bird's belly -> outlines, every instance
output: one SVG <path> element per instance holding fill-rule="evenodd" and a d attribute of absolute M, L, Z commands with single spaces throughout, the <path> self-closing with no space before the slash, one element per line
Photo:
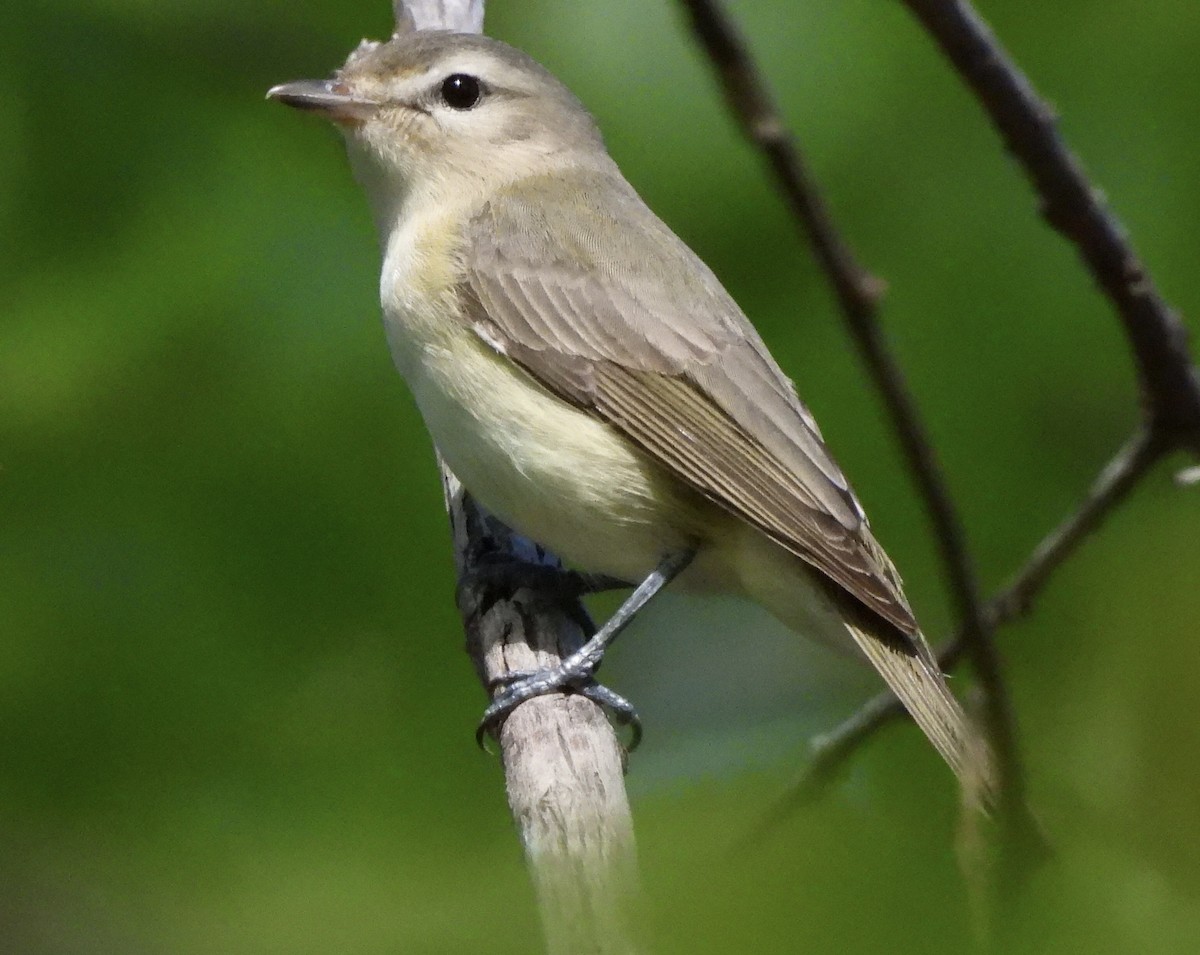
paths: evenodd
<path fill-rule="evenodd" d="M 550 394 L 512 363 L 463 328 L 464 334 L 414 348 L 392 339 L 396 357 L 439 452 L 465 487 L 502 520 L 577 568 L 635 582 L 642 580 L 668 553 L 699 545 L 699 555 L 672 589 L 727 593 L 756 600 L 789 626 L 825 644 L 845 645 L 845 629 L 837 612 L 802 562 L 756 529 L 702 500 L 603 422 Z"/>
<path fill-rule="evenodd" d="M 469 491 L 507 523 L 578 568 L 634 581 L 643 578 L 666 554 L 707 536 L 711 509 L 606 424 L 551 394 L 464 328 L 463 335 L 424 350 L 423 358 L 408 369 L 407 377 L 432 438 L 446 462 Z"/>

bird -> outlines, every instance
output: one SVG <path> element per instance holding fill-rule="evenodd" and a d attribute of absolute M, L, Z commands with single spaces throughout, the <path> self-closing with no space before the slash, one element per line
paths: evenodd
<path fill-rule="evenodd" d="M 556 671 L 527 675 L 499 695 L 484 719 L 499 720 L 529 696 L 583 684 L 612 638 L 661 589 L 729 595 L 759 603 L 797 634 L 856 653 L 873 666 L 970 793 L 985 800 L 992 784 L 992 757 L 980 732 L 952 693 L 907 601 L 900 576 L 870 528 L 863 506 L 827 447 L 817 423 L 745 314 L 705 263 L 648 207 L 608 153 L 596 121 L 569 89 L 527 54 L 491 37 L 442 31 L 413 31 L 382 42 L 364 42 L 330 78 L 276 85 L 268 97 L 333 121 L 343 132 L 352 166 L 368 197 L 382 247 L 381 305 L 389 348 L 441 456 L 471 494 L 507 523 L 585 573 L 639 585 L 588 646 Z"/>

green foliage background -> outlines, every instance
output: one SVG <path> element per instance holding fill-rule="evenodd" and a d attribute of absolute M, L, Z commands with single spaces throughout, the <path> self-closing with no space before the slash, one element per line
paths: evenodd
<path fill-rule="evenodd" d="M 377 316 L 377 241 L 334 132 L 262 99 L 269 84 L 331 70 L 360 37 L 390 30 L 386 2 L 9 0 L 0 34 L 0 838 L 0 950 L 17 953 L 319 953 L 537 951 L 536 920 L 495 765 L 470 740 L 483 698 L 461 649 L 447 534 L 429 443 L 388 357 Z M 745 0 L 734 5 L 856 248 L 891 285 L 883 317 L 927 417 L 989 585 L 998 585 L 1070 506 L 1137 420 L 1130 363 L 1115 321 L 1063 243 L 1040 224 L 1028 189 L 968 96 L 898 2 L 788 3 Z M 647 728 L 650 741 L 630 767 L 650 923 L 659 952 L 960 952 L 968 945 L 966 903 L 952 854 L 956 814 L 950 778 L 910 728 L 877 739 L 827 801 L 784 822 L 762 848 L 736 849 L 804 760 L 804 735 L 841 717 L 865 689 L 766 700 L 766 672 L 728 684 L 717 647 L 754 647 L 753 636 L 725 624 L 695 655 L 686 634 L 631 636 L 606 673 L 651 712 L 682 670 L 717 692 L 716 718 Z M 1002 634 L 1036 806 L 1057 849 L 1013 920 L 1014 951 L 1193 952 L 1200 941 L 1199 497 L 1173 487 L 1162 468 L 1058 577 L 1030 620 Z M 823 284 L 749 148 L 737 137 L 672 2 L 493 0 L 489 32 L 527 49 L 565 79 L 597 114 L 628 177 L 727 282 L 809 400 L 899 565 L 931 635 L 951 624 L 924 518 Z M 981 9 L 1062 116 L 1062 128 L 1116 208 L 1166 295 L 1194 320 L 1200 313 L 1196 147 L 1200 23 L 1189 0 L 983 0 Z"/>

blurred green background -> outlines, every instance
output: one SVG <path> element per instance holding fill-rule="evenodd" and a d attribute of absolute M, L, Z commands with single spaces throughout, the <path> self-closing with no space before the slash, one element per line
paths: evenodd
<path fill-rule="evenodd" d="M 484 699 L 462 650 L 446 524 L 429 443 L 388 357 L 377 313 L 377 240 L 334 131 L 262 99 L 269 84 L 328 73 L 360 38 L 390 31 L 387 2 L 9 0 L 0 37 L 0 920 L 0 951 L 18 953 L 524 953 L 538 950 L 536 919 L 495 763 L 470 738 Z M 857 250 L 892 285 L 882 317 L 930 424 L 989 587 L 999 585 L 1079 495 L 1137 420 L 1129 359 L 1116 323 L 1063 242 L 1040 224 L 1028 189 L 970 99 L 897 2 L 785 3 L 733 3 Z M 802 765 L 806 736 L 846 715 L 872 684 L 722 608 L 701 607 L 693 628 L 674 618 L 623 640 L 605 674 L 644 708 L 648 738 L 629 775 L 657 952 L 962 952 L 970 938 L 964 893 L 954 865 L 955 802 L 950 777 L 911 727 L 878 737 L 826 801 L 779 826 L 765 847 L 736 849 Z M 1200 670 L 1200 497 L 1173 487 L 1163 467 L 1055 580 L 1031 619 L 1002 633 L 1035 806 L 1059 852 L 1032 885 L 1012 926 L 1014 950 L 1033 952 L 1193 952 L 1200 944 L 1200 724 L 1195 711 Z M 858 488 L 932 636 L 951 625 L 923 514 L 822 282 L 749 148 L 737 137 L 673 3 L 492 0 L 488 30 L 545 61 L 595 111 L 628 178 L 722 277 L 797 381 Z M 1062 116 L 1062 128 L 1116 208 L 1167 297 L 1193 319 L 1200 314 L 1196 156 L 1200 31 L 1192 0 L 985 0 L 981 9 Z"/>

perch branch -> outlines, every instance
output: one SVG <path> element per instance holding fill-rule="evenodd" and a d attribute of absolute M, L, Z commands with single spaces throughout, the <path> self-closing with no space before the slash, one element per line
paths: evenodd
<path fill-rule="evenodd" d="M 497 736 L 509 804 L 532 878 L 548 955 L 635 955 L 631 917 L 638 880 L 632 818 L 624 786 L 624 752 L 602 709 L 581 695 L 552 694 L 525 702 L 506 719 Z M 553 667 L 584 643 L 593 626 L 580 602 L 552 584 L 561 566 L 557 558 L 521 537 L 473 501 L 445 465 L 440 464 L 459 577 L 458 601 L 467 637 L 467 648 L 484 688 L 493 693 L 515 671 Z M 396 30 L 447 29 L 482 32 L 484 0 L 395 0 Z M 540 587 L 535 577 L 514 592 L 498 592 L 473 570 L 497 560 L 539 565 L 551 570 Z"/>
<path fill-rule="evenodd" d="M 638 882 L 632 820 L 623 780 L 623 751 L 602 709 L 581 695 L 552 694 L 528 700 L 503 722 L 498 737 L 509 803 L 531 873 L 549 955 L 633 955 L 630 915 Z M 483 685 L 491 690 L 504 686 L 511 673 L 552 667 L 583 645 L 592 628 L 583 606 L 552 587 L 540 592 L 531 585 L 500 595 L 470 571 L 498 560 L 562 569 L 556 558 L 519 536 L 477 504 L 443 465 L 442 472 L 460 579 L 458 601 L 467 637 L 467 649 Z"/>
<path fill-rule="evenodd" d="M 694 30 L 717 73 L 727 101 L 742 130 L 764 155 L 780 190 L 833 287 L 845 321 L 880 394 L 930 518 L 962 632 L 962 642 L 970 656 L 983 691 L 984 728 L 995 755 L 1002 814 L 1023 803 L 1023 777 L 1017 751 L 1013 716 L 991 632 L 966 540 L 934 451 L 898 364 L 887 347 L 876 313 L 884 285 L 860 266 L 846 241 L 842 238 L 792 135 L 788 130 L 745 43 L 717 0 L 683 0 Z"/>

